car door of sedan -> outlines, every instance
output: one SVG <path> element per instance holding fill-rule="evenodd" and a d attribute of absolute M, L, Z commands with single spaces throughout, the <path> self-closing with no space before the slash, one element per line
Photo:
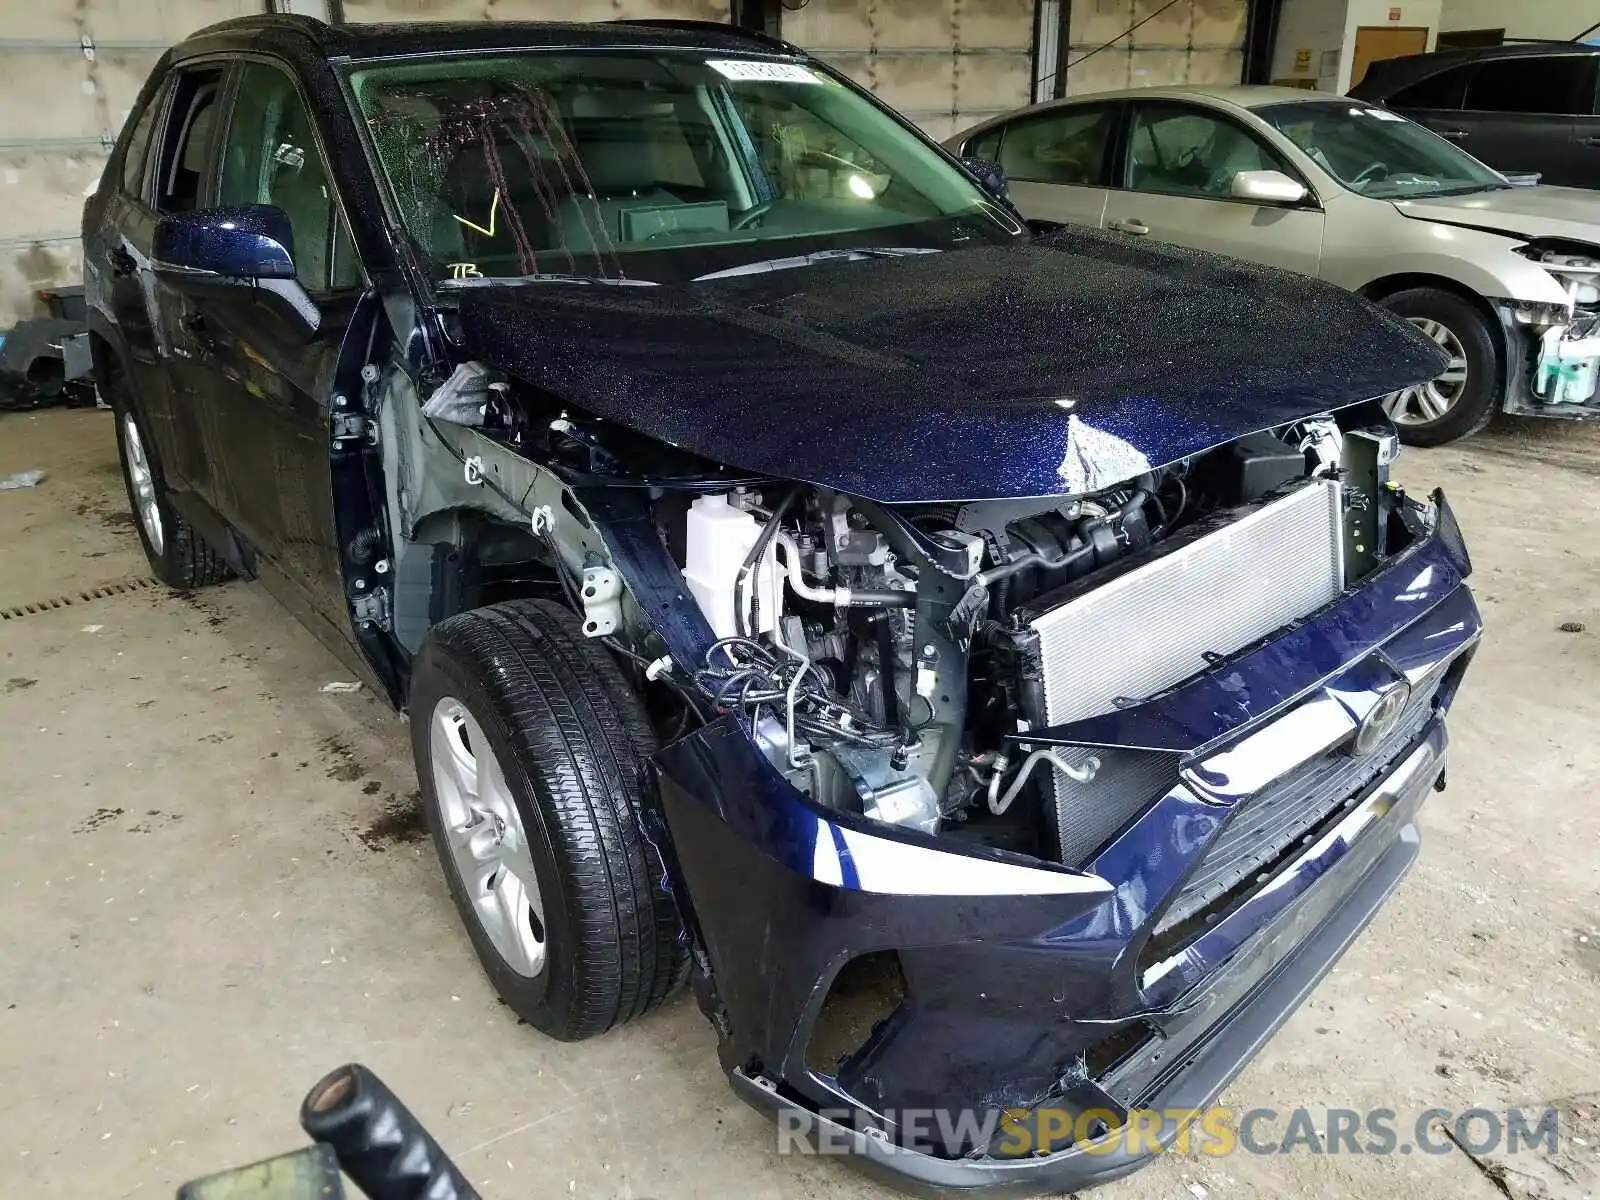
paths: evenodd
<path fill-rule="evenodd" d="M 1233 178 L 1243 171 L 1278 171 L 1306 185 L 1306 180 L 1264 138 L 1224 111 L 1178 101 L 1157 100 L 1134 103 L 1120 166 L 1120 187 L 1110 191 L 1104 217 L 1106 228 L 1316 275 L 1320 265 L 1325 218 L 1308 183 L 1306 200 L 1296 203 L 1268 203 L 1232 197 Z"/>

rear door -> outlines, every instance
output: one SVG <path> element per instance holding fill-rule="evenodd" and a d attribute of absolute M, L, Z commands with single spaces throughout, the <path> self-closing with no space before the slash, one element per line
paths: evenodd
<path fill-rule="evenodd" d="M 1566 54 L 1491 59 L 1479 62 L 1468 80 L 1457 143 L 1476 157 L 1503 172 L 1538 172 L 1542 183 L 1594 187 L 1600 182 L 1600 151 L 1577 142 L 1579 119 L 1593 114 L 1599 57 L 1591 54 Z"/>
<path fill-rule="evenodd" d="M 1107 228 L 1315 275 L 1320 265 L 1324 217 L 1306 180 L 1265 139 L 1226 112 L 1176 101 L 1158 100 L 1134 104 L 1120 168 L 1123 187 L 1110 192 L 1104 216 Z M 1241 171 L 1277 170 L 1307 185 L 1308 200 L 1298 205 L 1274 205 L 1232 198 L 1232 178 Z"/>
<path fill-rule="evenodd" d="M 191 324 L 201 336 L 208 453 L 219 465 L 214 502 L 277 577 L 297 593 L 284 599 L 303 612 L 308 607 L 348 634 L 347 607 L 333 502 L 330 456 L 332 380 L 343 342 L 365 283 L 325 151 L 303 93 L 288 70 L 274 62 L 250 59 L 241 64 L 221 147 L 217 204 L 271 204 L 284 210 L 292 228 L 300 310 L 259 288 L 198 290 L 190 294 Z"/>
<path fill-rule="evenodd" d="M 1001 137 L 991 156 L 997 159 L 1007 176 L 1013 201 L 1027 219 L 1099 227 L 1103 221 L 1110 181 L 1110 166 L 1121 104 L 1092 104 L 1067 106 L 1025 116 L 985 134 L 985 143 L 998 131 Z"/>
<path fill-rule="evenodd" d="M 87 212 L 84 233 L 84 266 L 97 307 L 114 329 L 126 353 L 124 365 L 143 404 L 146 427 L 150 437 L 168 432 L 171 423 L 165 411 L 166 387 L 156 339 L 153 277 L 148 267 L 156 217 L 146 194 L 153 147 L 171 92 L 169 74 L 128 117 L 130 130 L 114 178 L 106 178 Z M 158 454 L 166 448 L 165 440 L 158 442 Z"/>
<path fill-rule="evenodd" d="M 144 242 L 139 268 L 141 283 L 151 297 L 155 345 L 160 364 L 159 378 L 143 394 L 155 409 L 151 422 L 167 479 L 178 491 L 188 491 L 208 500 L 213 473 L 202 431 L 203 416 L 196 393 L 196 364 L 201 345 L 191 324 L 189 299 L 183 290 L 154 272 L 149 259 L 150 239 L 161 217 L 194 211 L 209 204 L 214 193 L 216 140 L 227 80 L 227 64 L 213 61 L 174 71 L 161 134 L 155 145 L 147 181 L 148 217 L 130 222 L 131 237 Z M 142 252 L 130 246 L 137 260 Z"/>

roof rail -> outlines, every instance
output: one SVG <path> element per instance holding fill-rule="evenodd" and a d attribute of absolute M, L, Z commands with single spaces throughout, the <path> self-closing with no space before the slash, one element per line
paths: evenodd
<path fill-rule="evenodd" d="M 778 37 L 730 24 L 707 20 L 659 18 L 614 19 L 607 24 L 697 32 L 711 32 L 743 38 L 769 48 L 796 54 L 804 53 L 798 47 Z"/>

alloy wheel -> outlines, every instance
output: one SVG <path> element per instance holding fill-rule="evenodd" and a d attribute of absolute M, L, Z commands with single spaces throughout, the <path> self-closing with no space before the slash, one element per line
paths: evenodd
<path fill-rule="evenodd" d="M 123 416 L 123 429 L 129 475 L 132 485 L 137 516 L 155 555 L 159 557 L 164 552 L 164 530 L 153 473 L 145 450 L 137 423 L 131 414 Z"/>
<path fill-rule="evenodd" d="M 537 977 L 548 960 L 543 905 L 526 830 L 502 768 L 478 722 L 461 701 L 446 695 L 437 703 L 430 720 L 430 754 L 438 815 L 450 853 L 479 923 L 508 967 L 523 977 Z"/>
<path fill-rule="evenodd" d="M 1442 323 L 1431 318 L 1412 317 L 1407 318 L 1412 325 L 1439 345 L 1449 356 L 1449 363 L 1445 371 L 1430 381 L 1389 394 L 1382 401 L 1385 411 L 1396 424 L 1413 426 L 1433 424 L 1445 418 L 1465 393 L 1469 380 L 1469 367 L 1464 345 L 1455 333 Z"/>

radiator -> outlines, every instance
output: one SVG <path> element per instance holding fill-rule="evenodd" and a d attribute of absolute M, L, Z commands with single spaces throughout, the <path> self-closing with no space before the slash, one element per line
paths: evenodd
<path fill-rule="evenodd" d="M 1321 479 L 1033 619 L 1043 670 L 1046 718 L 1054 726 L 1111 711 L 1117 698 L 1143 699 L 1207 668 L 1207 654 L 1230 654 L 1333 601 L 1342 590 L 1344 570 L 1339 484 Z M 1127 806 L 1147 803 L 1156 796 L 1105 796 L 1094 783 L 1080 784 L 1055 775 L 1057 821 L 1066 862 L 1091 852 L 1091 840 L 1133 815 Z"/>

